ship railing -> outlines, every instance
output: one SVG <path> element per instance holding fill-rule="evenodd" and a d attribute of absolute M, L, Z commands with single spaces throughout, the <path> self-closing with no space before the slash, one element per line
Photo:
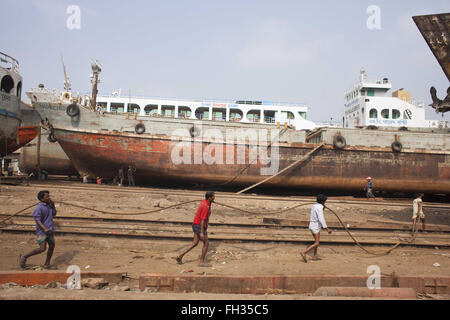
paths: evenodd
<path fill-rule="evenodd" d="M 342 127 L 342 123 L 339 121 L 314 121 L 314 124 L 319 127 Z"/>
<path fill-rule="evenodd" d="M 237 101 L 244 101 L 241 99 L 216 99 L 194 98 L 177 98 L 162 96 L 133 95 L 126 96 L 124 95 L 98 95 L 98 98 L 106 98 L 111 99 L 109 98 L 132 99 L 140 99 L 163 100 L 180 101 L 187 102 L 192 101 L 200 103 L 221 103 L 238 104 Z M 288 102 L 266 101 L 261 101 L 261 104 L 255 104 L 255 107 L 268 106 L 280 106 L 303 107 L 308 107 L 308 103 L 299 102 L 293 103 L 295 102 Z"/>
<path fill-rule="evenodd" d="M 20 72 L 19 71 L 19 62 L 14 58 L 1 52 L 0 53 L 0 61 L 1 63 L 7 65 L 5 66 L 1 66 L 7 69 L 10 69 L 16 73 Z"/>

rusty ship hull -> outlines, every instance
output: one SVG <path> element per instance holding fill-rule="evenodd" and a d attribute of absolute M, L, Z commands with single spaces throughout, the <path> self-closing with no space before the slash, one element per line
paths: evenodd
<path fill-rule="evenodd" d="M 117 177 L 119 168 L 136 167 L 136 181 L 140 183 L 174 181 L 215 185 L 248 186 L 267 178 L 299 160 L 320 145 L 324 145 L 293 168 L 275 177 L 261 186 L 265 187 L 363 191 L 367 175 L 372 177 L 376 190 L 391 192 L 418 192 L 450 194 L 450 136 L 447 130 L 434 130 L 418 129 L 414 131 L 349 129 L 345 128 L 320 128 L 312 132 L 259 124 L 247 124 L 208 120 L 197 121 L 188 119 L 156 117 L 94 111 L 87 106 L 77 104 L 76 113 L 72 113 L 74 101 L 63 101 L 46 92 L 32 92 L 33 105 L 43 119 L 47 119 L 56 139 L 81 176 L 112 178 Z M 338 137 L 344 138 L 345 144 L 337 145 L 334 140 Z M 267 156 L 254 158 L 254 152 Z M 146 129 L 138 132 L 137 128 Z"/>
<path fill-rule="evenodd" d="M 247 186 L 258 182 L 267 177 L 261 175 L 261 170 L 265 165 L 258 161 L 249 166 L 242 174 L 238 175 L 247 164 L 195 164 L 195 155 L 191 152 L 191 164 L 174 164 L 170 156 L 180 142 L 172 137 L 139 136 L 135 134 L 62 129 L 55 127 L 55 134 L 60 144 L 81 174 L 93 177 L 115 177 L 119 168 L 131 165 L 137 169 L 137 182 L 155 181 L 160 182 L 168 180 L 176 181 L 197 182 L 207 184 L 223 184 L 233 179 L 232 185 Z M 365 184 L 365 177 L 372 176 L 377 189 L 392 192 L 410 192 L 421 191 L 429 193 L 450 193 L 450 170 L 449 155 L 445 153 L 421 152 L 411 152 L 393 153 L 390 148 L 363 147 L 351 147 L 341 150 L 336 150 L 333 145 L 324 145 L 306 161 L 290 171 L 267 182 L 264 186 L 310 189 L 361 191 Z M 315 148 L 318 144 L 310 143 L 279 143 L 279 168 L 283 169 Z M 220 149 L 222 154 L 233 154 L 237 159 L 239 144 L 228 145 L 219 143 L 214 147 L 215 153 Z M 194 141 L 191 147 L 205 150 L 211 147 L 211 141 Z M 251 155 L 247 144 L 245 156 L 248 164 Z"/>
<path fill-rule="evenodd" d="M 61 147 L 51 136 L 51 130 L 47 127 L 42 125 L 39 113 L 31 107 L 24 106 L 21 112 L 23 119 L 23 125 L 28 127 L 33 131 L 32 134 L 27 135 L 27 141 L 23 140 L 19 147 L 22 147 L 19 160 L 19 167 L 22 172 L 30 173 L 38 166 L 52 175 L 59 175 L 78 176 L 78 173 L 70 160 Z M 19 128 L 19 142 L 20 140 L 21 132 L 22 128 Z"/>

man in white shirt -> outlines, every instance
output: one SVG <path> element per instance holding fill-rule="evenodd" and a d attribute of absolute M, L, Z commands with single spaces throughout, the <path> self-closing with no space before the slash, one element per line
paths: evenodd
<path fill-rule="evenodd" d="M 413 221 L 412 232 L 414 233 L 415 231 L 416 223 L 419 223 L 419 218 L 422 222 L 422 231 L 425 231 L 425 214 L 423 213 L 422 204 L 422 197 L 425 195 L 422 193 L 418 193 L 420 194 L 417 194 L 413 202 L 413 218 L 412 216 Z"/>
<path fill-rule="evenodd" d="M 331 234 L 331 230 L 327 226 L 326 222 L 323 215 L 323 211 L 324 205 L 327 199 L 326 195 L 320 194 L 317 197 L 317 203 L 313 205 L 311 209 L 309 229 L 310 229 L 314 238 L 315 243 L 306 249 L 306 251 L 300 253 L 302 257 L 304 262 L 307 263 L 306 254 L 310 251 L 314 249 L 314 253 L 313 260 L 320 260 L 317 255 L 318 251 L 318 248 L 320 244 L 320 232 L 322 228 L 326 229 L 329 234 Z"/>

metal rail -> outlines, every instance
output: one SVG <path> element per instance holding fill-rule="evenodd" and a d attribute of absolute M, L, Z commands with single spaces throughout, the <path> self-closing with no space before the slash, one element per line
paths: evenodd
<path fill-rule="evenodd" d="M 160 221 L 125 219 L 65 217 L 59 217 L 54 221 L 57 226 L 57 234 L 98 236 L 103 237 L 115 237 L 145 239 L 183 240 L 192 238 L 192 234 L 188 226 L 192 223 L 183 221 Z M 306 227 L 300 227 L 248 224 L 232 224 L 221 223 L 212 225 L 209 239 L 219 241 L 295 243 L 311 243 L 311 236 Z M 410 232 L 399 232 L 393 234 L 387 230 L 372 230 L 366 231 L 358 230 L 355 234 L 361 244 L 382 246 L 391 245 L 400 239 L 410 236 Z M 440 247 L 450 247 L 450 238 L 448 233 L 443 232 L 431 234 L 419 235 L 414 243 L 405 243 L 401 246 Z M 14 218 L 15 223 L 0 228 L 0 232 L 21 233 L 34 233 L 35 229 L 34 224 L 29 217 L 22 216 Z M 347 245 L 352 243 L 344 233 L 335 231 L 333 235 L 326 235 L 322 236 L 322 242 L 335 245 Z M 29 220 L 22 224 L 17 222 L 24 219 Z M 119 220 L 123 225 L 118 225 Z M 292 229 L 303 229 L 297 231 Z"/>
<path fill-rule="evenodd" d="M 204 197 L 204 191 L 194 191 L 167 189 L 161 189 L 155 190 L 137 187 L 121 188 L 114 186 L 97 186 L 93 187 L 87 186 L 67 186 L 56 184 L 33 184 L 32 182 L 31 187 L 53 187 L 61 189 L 67 189 L 71 190 L 75 189 L 87 191 L 103 191 L 138 194 L 166 194 L 171 196 L 190 197 Z M 257 200 L 280 201 L 284 202 L 288 201 L 305 202 L 315 201 L 315 197 L 301 196 L 289 196 L 285 197 L 281 196 L 248 195 L 240 195 L 232 193 L 227 193 L 219 191 L 215 193 L 217 197 L 231 199 L 246 199 Z M 375 206 L 386 205 L 384 206 L 407 207 L 412 208 L 412 200 L 401 202 L 390 202 L 384 198 L 377 198 L 378 201 L 369 201 L 365 199 L 357 200 L 334 199 L 330 198 L 327 201 L 328 204 L 333 203 Z M 450 209 L 450 204 L 442 203 L 423 203 L 423 208 Z"/>

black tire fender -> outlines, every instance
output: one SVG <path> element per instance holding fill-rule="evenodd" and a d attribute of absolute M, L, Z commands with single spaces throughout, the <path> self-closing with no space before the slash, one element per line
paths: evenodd
<path fill-rule="evenodd" d="M 393 152 L 397 153 L 401 152 L 402 148 L 402 144 L 398 141 L 394 141 L 391 146 L 391 147 L 393 151 Z"/>
<path fill-rule="evenodd" d="M 344 137 L 340 135 L 338 135 L 334 137 L 333 142 L 333 146 L 337 149 L 344 149 L 346 146 L 346 141 Z"/>
<path fill-rule="evenodd" d="M 140 123 L 138 123 L 135 127 L 135 132 L 138 134 L 142 134 L 144 133 L 146 129 L 144 124 Z"/>
<path fill-rule="evenodd" d="M 80 109 L 78 105 L 74 103 L 72 104 L 71 104 L 66 108 L 66 112 L 68 116 L 73 117 L 79 115 L 80 111 Z"/>
<path fill-rule="evenodd" d="M 49 142 L 53 143 L 57 142 L 57 140 L 54 135 L 53 131 L 51 131 L 48 136 L 47 139 Z"/>
<path fill-rule="evenodd" d="M 192 126 L 189 131 L 190 134 L 192 138 L 199 136 L 200 132 L 200 129 L 194 126 Z"/>

